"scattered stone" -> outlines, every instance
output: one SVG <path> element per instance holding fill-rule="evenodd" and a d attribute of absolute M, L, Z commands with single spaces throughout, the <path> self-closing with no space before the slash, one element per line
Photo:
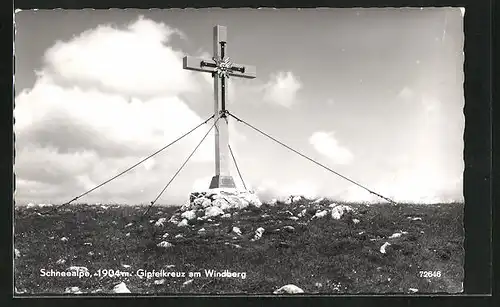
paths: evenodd
<path fill-rule="evenodd" d="M 288 218 L 291 220 L 295 220 L 293 221 L 300 219 L 297 217 L 293 216 Z"/>
<path fill-rule="evenodd" d="M 328 213 L 328 211 L 326 210 L 322 210 L 324 211 L 320 211 L 316 213 L 313 217 L 313 219 L 317 218 L 321 218 L 325 217 Z"/>
<path fill-rule="evenodd" d="M 165 221 L 166 223 L 166 218 L 161 218 L 157 220 L 155 224 L 155 226 L 160 227 L 164 226 Z"/>
<path fill-rule="evenodd" d="M 194 210 L 188 210 L 190 211 L 186 211 L 181 214 L 181 216 L 183 219 L 192 220 L 196 218 L 196 211 Z"/>
<path fill-rule="evenodd" d="M 67 242 L 68 240 L 68 238 L 66 237 L 62 237 L 60 240 L 64 242 Z"/>
<path fill-rule="evenodd" d="M 358 219 L 352 219 L 352 222 L 355 224 L 357 224 L 361 221 Z"/>
<path fill-rule="evenodd" d="M 56 264 L 61 265 L 66 263 L 66 260 L 61 258 L 62 259 L 57 260 L 56 263 Z"/>
<path fill-rule="evenodd" d="M 161 285 L 165 283 L 165 279 L 161 279 L 159 280 L 155 280 L 154 283 L 156 285 Z"/>
<path fill-rule="evenodd" d="M 316 282 L 315 285 L 315 287 L 320 288 L 322 287 L 322 283 Z"/>
<path fill-rule="evenodd" d="M 188 226 L 188 222 L 187 219 L 184 219 L 176 225 L 179 227 L 183 227 Z"/>
<path fill-rule="evenodd" d="M 89 256 L 93 256 L 94 254 L 94 252 L 90 251 L 88 253 Z"/>
<path fill-rule="evenodd" d="M 83 292 L 78 288 L 80 287 L 69 287 L 65 288 L 65 293 L 78 294 L 82 294 Z"/>
<path fill-rule="evenodd" d="M 241 248 L 241 246 L 237 244 L 234 244 L 229 242 L 225 242 L 225 245 L 230 245 L 236 248 Z"/>
<path fill-rule="evenodd" d="M 410 288 L 408 289 L 411 293 L 415 293 L 418 292 L 418 289 L 414 288 Z"/>
<path fill-rule="evenodd" d="M 202 228 L 198 230 L 199 233 L 206 232 L 205 228 Z"/>
<path fill-rule="evenodd" d="M 205 199 L 202 203 L 201 206 L 202 208 L 206 208 L 211 206 L 211 201 L 209 199 Z"/>
<path fill-rule="evenodd" d="M 155 220 L 149 220 L 149 223 L 151 223 L 155 222 Z"/>
<path fill-rule="evenodd" d="M 162 238 L 166 238 L 170 235 L 167 233 L 166 233 L 162 235 Z"/>
<path fill-rule="evenodd" d="M 122 282 L 118 284 L 113 288 L 113 292 L 116 293 L 131 293 L 124 282 Z"/>
<path fill-rule="evenodd" d="M 324 200 L 324 198 L 318 198 L 320 199 L 316 199 L 313 203 L 314 204 L 319 204 L 320 202 Z"/>
<path fill-rule="evenodd" d="M 126 232 L 125 236 L 128 237 L 132 234 L 129 233 L 131 232 L 127 233 Z"/>
<path fill-rule="evenodd" d="M 287 225 L 289 226 L 285 226 L 282 228 L 288 231 L 293 231 L 296 229 L 292 226 L 291 226 Z"/>
<path fill-rule="evenodd" d="M 193 279 L 191 279 L 186 281 L 185 281 L 182 286 L 186 286 L 192 283 L 193 281 Z"/>
<path fill-rule="evenodd" d="M 259 240 L 262 236 L 265 230 L 264 228 L 260 227 L 255 231 L 254 241 L 255 240 Z"/>
<path fill-rule="evenodd" d="M 391 245 L 390 243 L 386 242 L 380 247 L 380 252 L 383 254 L 387 253 L 386 252 L 386 248 Z"/>
<path fill-rule="evenodd" d="M 183 235 L 181 234 L 177 234 L 174 238 L 178 239 L 179 238 L 183 238 Z"/>
<path fill-rule="evenodd" d="M 179 223 L 179 221 L 176 215 L 173 215 L 169 220 L 170 223 L 177 224 Z"/>
<path fill-rule="evenodd" d="M 288 284 L 280 288 L 273 292 L 275 294 L 291 294 L 304 293 L 304 291 L 300 288 L 292 284 Z"/>
<path fill-rule="evenodd" d="M 211 203 L 210 200 L 204 197 L 199 197 L 201 198 L 193 199 L 195 200 L 191 203 L 194 204 L 196 206 L 203 206 L 203 203 L 207 201 L 210 203 Z"/>
<path fill-rule="evenodd" d="M 51 239 L 51 240 L 55 238 L 55 236 L 50 236 L 49 239 Z"/>
<path fill-rule="evenodd" d="M 133 225 L 132 221 L 131 223 L 129 223 L 123 227 L 125 227 L 125 228 L 129 227 Z"/>
<path fill-rule="evenodd" d="M 411 218 L 413 217 L 408 217 L 408 219 L 410 219 L 412 221 L 422 221 L 422 218 L 421 217 L 417 217 Z"/>
<path fill-rule="evenodd" d="M 205 209 L 205 216 L 208 217 L 213 217 L 221 215 L 225 214 L 224 213 L 222 209 L 219 207 L 213 206 Z"/>
<path fill-rule="evenodd" d="M 403 231 L 401 232 L 397 232 L 388 237 L 389 239 L 401 237 L 403 234 L 407 234 L 408 233 Z"/>
<path fill-rule="evenodd" d="M 130 265 L 122 264 L 122 267 L 126 268 L 130 268 L 131 266 Z"/>
<path fill-rule="evenodd" d="M 293 213 L 291 211 L 287 210 L 286 212 L 285 210 L 285 213 L 290 215 L 293 216 Z"/>
<path fill-rule="evenodd" d="M 366 232 L 362 231 L 357 234 L 360 235 L 361 235 L 365 233 Z"/>
<path fill-rule="evenodd" d="M 230 208 L 230 203 L 224 198 L 217 198 L 219 199 L 215 199 L 212 203 L 212 206 L 217 207 L 222 210 L 226 210 Z M 241 205 L 240 206 L 241 208 Z"/>
<path fill-rule="evenodd" d="M 90 242 L 85 242 L 84 245 L 92 246 L 92 243 Z"/>
<path fill-rule="evenodd" d="M 166 265 L 165 268 L 168 269 L 173 268 L 176 266 L 174 265 Z"/>
<path fill-rule="evenodd" d="M 337 283 L 333 282 L 332 285 L 333 286 L 332 290 L 336 291 L 340 291 L 342 287 L 341 283 Z"/>
<path fill-rule="evenodd" d="M 157 244 L 158 247 L 168 248 L 173 247 L 173 244 L 170 243 L 166 241 L 163 241 Z"/>
<path fill-rule="evenodd" d="M 346 212 L 350 212 L 354 210 L 351 207 L 343 205 L 340 205 L 338 206 L 333 207 L 331 212 L 332 218 L 337 220 L 341 218 Z"/>
<path fill-rule="evenodd" d="M 231 214 L 229 213 L 225 213 L 227 214 L 224 214 L 220 217 L 222 218 L 226 218 L 224 219 L 231 218 Z"/>
<path fill-rule="evenodd" d="M 298 215 L 298 217 L 304 217 L 306 215 L 307 211 L 307 209 L 303 209 Z"/>
<path fill-rule="evenodd" d="M 241 236 L 242 234 L 241 230 L 239 230 L 241 229 L 237 227 L 233 227 L 232 230 L 232 232 L 236 233 L 236 234 Z"/>
<path fill-rule="evenodd" d="M 264 214 L 260 217 L 262 218 L 266 218 L 270 217 L 270 215 L 266 213 L 267 214 Z"/>

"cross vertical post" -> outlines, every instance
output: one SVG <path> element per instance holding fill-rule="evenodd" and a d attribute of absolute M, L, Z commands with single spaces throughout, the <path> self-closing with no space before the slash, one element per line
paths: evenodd
<path fill-rule="evenodd" d="M 215 126 L 215 174 L 212 179 L 209 187 L 210 189 L 221 188 L 236 188 L 234 180 L 230 174 L 229 169 L 229 142 L 228 119 L 226 115 L 227 97 L 227 89 L 229 77 L 239 77 L 252 79 L 256 77 L 256 70 L 254 66 L 232 63 L 227 56 L 227 31 L 226 27 L 218 25 L 214 27 L 213 56 L 212 60 L 205 60 L 187 56 L 183 60 L 183 68 L 185 69 L 211 73 L 214 81 L 214 105 L 215 121 L 219 116 L 221 117 Z"/>
<path fill-rule="evenodd" d="M 230 176 L 229 171 L 228 148 L 229 141 L 228 120 L 224 113 L 227 93 L 226 84 L 226 78 L 224 75 L 218 76 L 213 72 L 214 84 L 214 113 L 222 117 L 215 126 L 215 176 L 213 177 L 209 188 L 235 188 L 234 179 Z M 227 35 L 225 27 L 215 26 L 214 29 L 214 48 L 213 53 L 215 58 L 224 59 Z"/>

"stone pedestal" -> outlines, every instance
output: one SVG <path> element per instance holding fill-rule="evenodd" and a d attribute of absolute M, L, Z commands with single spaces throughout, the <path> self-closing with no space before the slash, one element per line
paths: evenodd
<path fill-rule="evenodd" d="M 217 175 L 212 178 L 209 188 L 210 189 L 235 189 L 236 187 L 234 180 L 231 176 L 227 176 Z"/>

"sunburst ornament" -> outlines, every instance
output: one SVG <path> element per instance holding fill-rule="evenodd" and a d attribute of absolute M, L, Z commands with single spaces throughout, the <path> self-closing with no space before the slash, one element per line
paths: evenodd
<path fill-rule="evenodd" d="M 229 57 L 227 57 L 223 59 L 215 57 L 213 57 L 213 61 L 216 63 L 215 72 L 219 77 L 223 78 L 221 77 L 229 78 L 229 72 L 232 68 L 233 62 L 231 62 Z"/>

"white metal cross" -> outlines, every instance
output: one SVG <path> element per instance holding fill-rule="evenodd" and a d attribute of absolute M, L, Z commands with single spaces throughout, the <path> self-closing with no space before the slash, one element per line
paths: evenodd
<path fill-rule="evenodd" d="M 230 174 L 229 169 L 229 148 L 228 119 L 226 115 L 227 89 L 227 85 L 229 77 L 238 77 L 251 79 L 256 78 L 256 69 L 254 66 L 239 64 L 234 64 L 227 56 L 227 31 L 226 27 L 218 25 L 214 27 L 214 37 L 213 56 L 211 60 L 196 58 L 188 56 L 183 58 L 183 69 L 212 73 L 214 81 L 214 110 L 216 117 L 214 120 L 220 115 L 222 117 L 215 126 L 215 175 L 212 179 L 209 188 L 235 188 L 234 180 Z"/>

